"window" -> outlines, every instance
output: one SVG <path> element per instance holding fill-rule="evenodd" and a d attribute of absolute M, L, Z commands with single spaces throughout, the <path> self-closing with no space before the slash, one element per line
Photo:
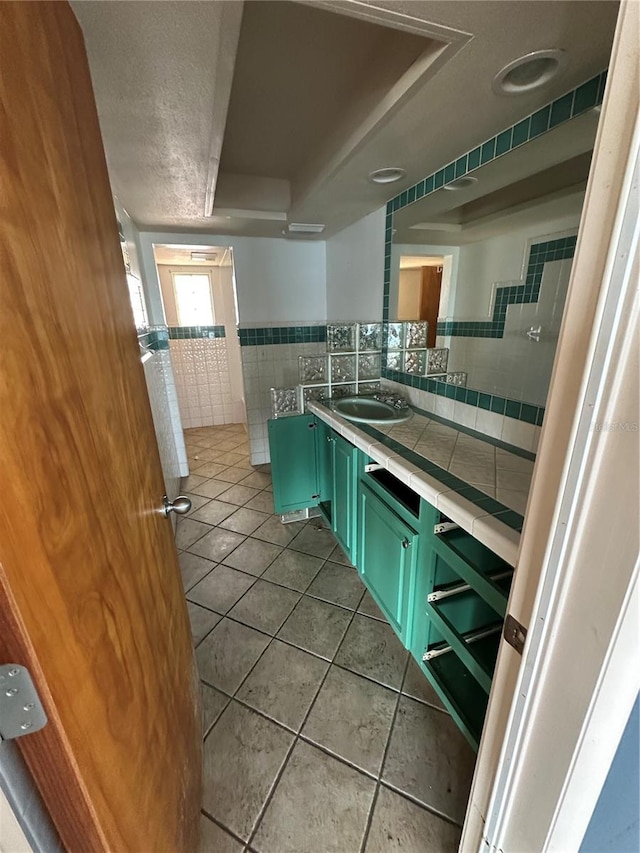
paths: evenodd
<path fill-rule="evenodd" d="M 210 276 L 206 273 L 191 274 L 173 273 L 173 279 L 176 302 L 178 321 L 181 326 L 209 326 L 214 325 L 214 320 Z"/>

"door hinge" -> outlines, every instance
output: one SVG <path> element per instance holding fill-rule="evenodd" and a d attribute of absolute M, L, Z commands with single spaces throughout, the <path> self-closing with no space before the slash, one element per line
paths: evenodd
<path fill-rule="evenodd" d="M 527 634 L 527 629 L 523 626 L 511 615 L 507 614 L 504 624 L 504 628 L 503 635 L 505 640 L 522 656 Z"/>
<path fill-rule="evenodd" d="M 0 740 L 14 739 L 34 732 L 44 727 L 47 722 L 47 717 L 28 670 L 23 666 L 16 664 L 0 665 Z"/>

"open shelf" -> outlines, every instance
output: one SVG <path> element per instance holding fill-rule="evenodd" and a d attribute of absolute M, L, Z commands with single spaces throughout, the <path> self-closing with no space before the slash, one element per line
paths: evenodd
<path fill-rule="evenodd" d="M 454 652 L 450 652 L 428 661 L 423 661 L 422 666 L 424 671 L 473 748 L 477 751 L 481 734 L 488 701 L 488 696 Z"/>
<path fill-rule="evenodd" d="M 433 546 L 436 553 L 444 564 L 437 563 L 434 589 L 449 587 L 461 581 L 470 586 L 501 618 L 505 616 L 512 572 L 512 567 L 462 529 L 455 529 L 433 537 Z M 499 580 L 494 580 L 495 575 L 502 576 Z"/>
<path fill-rule="evenodd" d="M 469 590 L 458 595 L 427 603 L 427 614 L 437 632 L 468 669 L 485 691 L 489 693 L 501 636 L 502 622 L 491 607 L 473 591 Z M 443 644 L 437 642 L 436 648 Z"/>
<path fill-rule="evenodd" d="M 420 511 L 420 498 L 418 494 L 392 474 L 387 469 L 379 469 L 365 475 L 364 480 L 372 479 L 376 481 L 386 493 L 390 495 L 394 498 L 408 511 L 418 519 Z"/>

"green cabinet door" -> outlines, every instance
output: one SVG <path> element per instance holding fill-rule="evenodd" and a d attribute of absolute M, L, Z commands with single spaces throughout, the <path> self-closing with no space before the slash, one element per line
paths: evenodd
<path fill-rule="evenodd" d="M 301 415 L 268 420 L 268 428 L 275 513 L 281 514 L 318 505 L 319 497 L 317 451 L 317 441 L 318 425 L 313 415 Z"/>
<path fill-rule="evenodd" d="M 332 526 L 333 477 L 333 459 L 332 455 L 333 431 L 324 421 L 318 419 L 317 444 L 318 485 L 320 508 L 326 521 Z"/>
<path fill-rule="evenodd" d="M 331 436 L 333 481 L 332 486 L 332 527 L 334 534 L 351 562 L 355 562 L 355 531 L 356 505 L 356 469 L 357 449 L 335 432 Z"/>
<path fill-rule="evenodd" d="M 360 490 L 360 531 L 358 547 L 358 568 L 369 591 L 406 647 L 410 616 L 409 610 L 411 593 L 417 562 L 418 534 L 386 505 L 383 500 L 363 483 Z"/>

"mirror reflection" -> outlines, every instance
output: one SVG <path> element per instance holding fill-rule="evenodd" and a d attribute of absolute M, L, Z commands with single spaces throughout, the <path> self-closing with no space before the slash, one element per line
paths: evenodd
<path fill-rule="evenodd" d="M 475 170 L 473 174 L 449 182 L 437 191 L 394 213 L 387 368 L 434 377 L 488 393 L 544 407 L 560 328 L 599 115 L 597 107 Z M 410 352 L 401 339 L 406 333 L 406 320 L 427 326 L 426 353 Z M 393 323 L 399 325 L 394 339 Z"/>

